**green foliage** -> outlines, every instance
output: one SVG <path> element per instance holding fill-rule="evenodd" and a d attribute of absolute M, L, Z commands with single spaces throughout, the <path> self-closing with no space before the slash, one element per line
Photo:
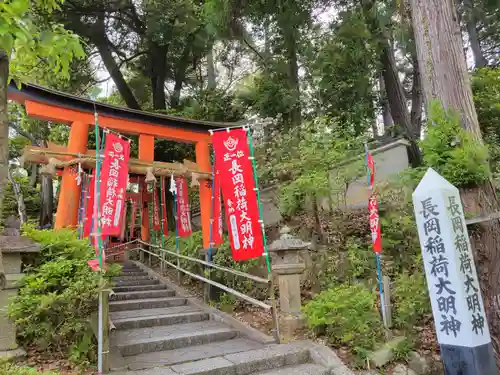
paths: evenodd
<path fill-rule="evenodd" d="M 412 332 L 414 326 L 420 323 L 425 315 L 431 313 L 430 299 L 424 273 L 422 269 L 421 260 L 420 266 L 411 272 L 405 271 L 398 275 L 394 282 L 393 296 L 394 302 L 394 322 L 398 328 L 407 329 Z"/>
<path fill-rule="evenodd" d="M 329 344 L 337 346 L 347 346 L 351 348 L 360 360 L 365 359 L 367 354 L 383 336 L 382 327 L 376 305 L 376 294 L 361 284 L 341 284 L 324 291 L 314 297 L 303 309 L 309 327 L 326 336 Z"/>
<path fill-rule="evenodd" d="M 346 188 L 348 184 L 365 173 L 365 167 L 362 159 L 364 138 L 358 137 L 353 138 L 343 133 L 338 122 L 334 119 L 326 117 L 319 117 L 312 121 L 303 123 L 300 128 L 287 133 L 274 134 L 273 145 L 263 145 L 260 149 L 258 155 L 260 165 L 264 164 L 263 173 L 264 183 L 281 182 L 280 191 L 280 210 L 287 215 L 292 215 L 304 208 L 305 197 L 330 196 L 333 191 L 340 200 L 344 198 Z M 330 173 L 337 166 L 335 174 Z"/>
<path fill-rule="evenodd" d="M 10 66 L 11 77 L 19 83 L 28 77 L 37 76 L 43 68 L 39 66 L 48 67 L 55 74 L 68 77 L 69 68 L 73 58 L 80 58 L 85 55 L 77 36 L 67 31 L 59 24 L 47 24 L 43 22 L 37 23 L 34 11 L 51 13 L 59 8 L 60 0 L 41 0 L 34 2 L 27 0 L 18 0 L 9 2 L 0 2 L 0 46 L 11 57 Z"/>
<path fill-rule="evenodd" d="M 53 371 L 40 371 L 34 368 L 26 366 L 21 366 L 7 362 L 3 362 L 5 363 L 0 363 L 0 375 L 59 375 L 59 372 Z"/>
<path fill-rule="evenodd" d="M 396 362 L 400 362 L 407 361 L 411 352 L 413 351 L 415 346 L 413 342 L 407 338 L 405 338 L 405 339 L 399 342 L 398 343 L 393 349 L 392 347 L 393 357 L 393 361 Z"/>
<path fill-rule="evenodd" d="M 455 113 L 443 109 L 438 102 L 432 102 L 430 107 L 429 118 L 429 125 L 425 137 L 421 143 L 421 147 L 423 152 L 423 158 L 425 166 L 433 168 L 451 183 L 457 186 L 465 186 L 473 184 L 480 184 L 488 180 L 490 176 L 490 170 L 488 160 L 488 151 L 487 147 L 480 145 L 473 139 L 472 135 L 463 129 L 461 125 L 459 116 Z"/>
<path fill-rule="evenodd" d="M 94 257 L 94 250 L 84 241 L 77 240 L 75 233 L 68 230 L 56 231 L 42 231 L 27 227 L 24 234 L 43 245 L 40 258 L 28 274 L 21 280 L 19 292 L 9 305 L 9 315 L 17 326 L 19 340 L 26 344 L 34 344 L 47 351 L 59 351 L 67 352 L 72 360 L 83 362 L 90 360 L 93 352 L 92 334 L 88 323 L 90 315 L 97 307 L 97 296 L 100 289 L 106 287 L 106 280 L 119 273 L 119 266 L 110 265 L 105 274 L 104 284 L 98 274 L 92 271 L 86 262 Z"/>
<path fill-rule="evenodd" d="M 15 175 L 14 179 L 20 186 L 26 208 L 26 213 L 29 221 L 37 221 L 39 216 L 40 208 L 40 193 L 38 188 L 35 188 L 29 185 L 29 180 L 27 177 Z M 12 185 L 9 180 L 5 185 L 5 193 L 3 203 L 3 208 L 2 213 L 3 221 L 8 217 L 12 215 L 16 217 L 19 217 L 18 208 L 18 203 L 14 193 Z"/>
<path fill-rule="evenodd" d="M 354 279 L 365 279 L 373 276 L 373 272 L 376 268 L 375 258 L 373 254 L 373 251 L 369 245 L 363 244 L 359 238 L 355 237 L 349 237 L 346 242 L 347 252 L 347 257 L 349 268 L 348 272 L 350 277 Z"/>

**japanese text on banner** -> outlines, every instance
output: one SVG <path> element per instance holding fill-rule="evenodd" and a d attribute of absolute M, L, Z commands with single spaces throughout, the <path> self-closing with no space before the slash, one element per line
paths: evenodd
<path fill-rule="evenodd" d="M 191 222 L 189 201 L 188 194 L 188 188 L 187 179 L 184 177 L 177 177 L 175 180 L 176 185 L 177 197 L 177 213 L 178 219 L 177 223 L 178 229 L 178 233 L 180 237 L 186 237 L 192 234 Z"/>
<path fill-rule="evenodd" d="M 153 190 L 153 228 L 156 232 L 157 231 L 161 229 L 160 214 L 159 200 L 158 195 L 158 190 L 156 186 L 155 186 Z"/>
<path fill-rule="evenodd" d="M 161 207 L 162 211 L 162 215 L 163 231 L 164 235 L 168 235 L 168 222 L 167 217 L 166 196 L 166 188 L 165 190 L 166 184 L 166 178 L 162 176 L 162 185 L 161 194 L 162 194 L 161 198 L 162 202 Z"/>
<path fill-rule="evenodd" d="M 107 133 L 104 152 L 104 158 L 101 177 L 101 195 L 100 200 L 101 208 L 100 212 L 101 216 L 101 232 L 103 236 L 115 236 L 120 234 L 121 224 L 123 217 L 122 212 L 124 208 L 128 178 L 128 164 L 130 152 L 130 146 L 129 142 L 112 133 Z"/>
<path fill-rule="evenodd" d="M 262 256 L 264 252 L 262 231 L 262 227 L 259 218 L 258 204 L 253 173 L 253 167 L 251 162 L 246 130 L 238 129 L 227 132 L 214 132 L 213 137 L 213 145 L 216 157 L 216 168 L 220 174 L 220 180 L 225 207 L 226 217 L 234 261 L 245 260 Z"/>

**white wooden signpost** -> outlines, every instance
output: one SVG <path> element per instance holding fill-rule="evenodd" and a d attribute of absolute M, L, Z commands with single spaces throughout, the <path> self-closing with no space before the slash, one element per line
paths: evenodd
<path fill-rule="evenodd" d="M 427 281 L 432 307 L 436 331 L 446 375 L 498 375 L 477 274 L 468 234 L 462 205 L 458 189 L 432 169 L 430 167 L 413 194 L 413 202 Z"/>

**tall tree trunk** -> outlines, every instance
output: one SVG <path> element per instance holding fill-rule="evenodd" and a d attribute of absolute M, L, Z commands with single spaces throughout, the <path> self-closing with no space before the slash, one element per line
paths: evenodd
<path fill-rule="evenodd" d="M 413 54 L 413 72 L 412 95 L 411 118 L 411 122 L 414 136 L 416 140 L 419 140 L 421 136 L 422 118 L 423 95 L 421 75 L 420 68 L 418 62 L 418 58 L 415 50 Z"/>
<path fill-rule="evenodd" d="M 52 176 L 47 174 L 41 174 L 40 194 L 41 200 L 41 205 L 39 225 L 42 228 L 53 227 L 54 200 L 53 183 Z"/>
<path fill-rule="evenodd" d="M 464 4 L 466 21 L 466 25 L 470 43 L 474 58 L 476 68 L 481 68 L 486 66 L 487 62 L 482 51 L 477 31 L 477 22 L 476 17 L 474 11 L 474 7 L 473 0 L 464 0 Z"/>
<path fill-rule="evenodd" d="M 406 136 L 410 143 L 409 151 L 410 161 L 413 166 L 417 166 L 421 164 L 421 154 L 414 135 L 410 115 L 408 110 L 406 98 L 403 86 L 399 78 L 393 51 L 387 39 L 382 42 L 382 50 L 381 59 L 383 76 L 386 86 L 386 91 L 392 117 L 396 125 L 401 126 Z"/>
<path fill-rule="evenodd" d="M 26 224 L 27 222 L 26 206 L 25 206 L 23 194 L 19 183 L 16 182 L 14 178 L 10 169 L 8 169 L 8 177 L 12 187 L 17 203 L 19 217 L 21 225 Z"/>
<path fill-rule="evenodd" d="M 207 85 L 208 89 L 214 90 L 216 87 L 216 74 L 214 62 L 213 49 L 213 45 L 209 50 L 207 54 Z"/>
<path fill-rule="evenodd" d="M 393 131 L 394 123 L 390 111 L 390 106 L 387 97 L 386 89 L 385 85 L 385 81 L 382 73 L 379 79 L 380 91 L 379 96 L 380 104 L 382 109 L 382 113 L 384 128 L 384 134 L 393 135 Z"/>
<path fill-rule="evenodd" d="M 462 48 L 462 44 L 456 10 L 451 1 L 435 0 L 411 0 L 413 20 L 419 65 L 421 67 L 425 102 L 428 108 L 430 100 L 438 100 L 445 108 L 456 111 L 461 115 L 462 125 L 474 138 L 478 143 L 482 143 L 482 137 L 473 100 L 467 67 Z M 500 295 L 500 222 L 496 219 L 477 224 L 478 231 L 470 238 L 478 270 L 480 284 L 498 368 L 500 368 L 500 321 L 498 314 L 497 300 Z M 483 185 L 461 191 L 465 211 L 485 217 L 500 210 L 494 189 L 491 182 Z"/>
<path fill-rule="evenodd" d="M 3 210 L 3 203 L 5 188 L 5 184 L 8 177 L 8 144 L 9 126 L 8 119 L 7 96 L 9 73 L 9 55 L 0 48 L 0 217 L 2 216 Z M 0 248 L 0 290 L 4 289 L 5 285 L 5 276 L 2 257 L 2 253 Z"/>
<path fill-rule="evenodd" d="M 29 180 L 29 186 L 34 188 L 36 186 L 37 180 L 38 171 L 38 167 L 36 164 L 32 164 L 31 166 L 31 170 Z"/>
<path fill-rule="evenodd" d="M 166 109 L 166 98 L 164 85 L 165 85 L 167 66 L 166 68 L 167 60 L 166 58 L 167 54 L 167 48 L 164 46 L 160 46 L 153 42 L 150 48 L 151 72 L 151 78 L 153 102 L 153 108 L 156 110 L 162 110 Z"/>

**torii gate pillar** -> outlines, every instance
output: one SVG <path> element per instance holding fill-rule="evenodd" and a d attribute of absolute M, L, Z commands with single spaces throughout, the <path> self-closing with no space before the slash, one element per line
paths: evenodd
<path fill-rule="evenodd" d="M 76 175 L 72 166 L 64 168 L 61 185 L 55 224 L 55 229 L 60 229 L 65 227 L 76 228 L 78 224 L 78 213 L 80 201 L 81 190 L 82 186 L 77 184 Z M 79 121 L 74 121 L 71 126 L 67 150 L 70 153 L 79 154 L 86 154 L 87 148 L 89 125 Z"/>
<path fill-rule="evenodd" d="M 149 162 L 154 162 L 154 155 L 155 139 L 153 135 L 149 135 L 139 134 L 139 160 Z M 149 212 L 147 205 L 143 199 L 143 207 L 139 208 L 143 211 L 142 217 L 141 230 L 141 239 L 146 242 L 149 242 L 150 237 L 150 233 Z M 147 190 L 147 187 L 143 185 L 143 189 Z"/>

